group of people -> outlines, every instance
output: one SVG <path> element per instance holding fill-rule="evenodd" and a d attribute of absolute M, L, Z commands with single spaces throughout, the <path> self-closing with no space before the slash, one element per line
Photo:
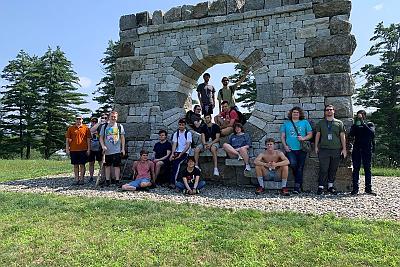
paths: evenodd
<path fill-rule="evenodd" d="M 188 194 L 196 194 L 206 185 L 199 164 L 199 155 L 207 150 L 211 152 L 214 166 L 213 174 L 219 177 L 218 160 L 217 154 L 220 147 L 221 138 L 227 136 L 227 141 L 221 145 L 228 157 L 244 161 L 244 171 L 251 171 L 249 149 L 252 145 L 250 137 L 240 122 L 235 100 L 234 93 L 241 80 L 235 85 L 228 87 L 229 81 L 227 77 L 222 78 L 223 87 L 218 94 L 220 105 L 220 113 L 214 117 L 214 124 L 211 119 L 215 103 L 214 99 L 215 89 L 209 84 L 210 74 L 203 74 L 204 82 L 198 86 L 200 105 L 195 105 L 193 111 L 189 111 L 178 123 L 178 129 L 172 134 L 171 143 L 166 130 L 159 130 L 159 141 L 154 145 L 153 158 L 149 159 L 149 152 L 145 150 L 140 151 L 140 158 L 132 164 L 133 181 L 124 185 L 120 181 L 121 157 L 125 156 L 125 132 L 123 126 L 117 123 L 118 114 L 115 110 L 108 115 L 102 114 L 100 121 L 92 117 L 89 128 L 82 123 L 82 116 L 76 116 L 76 123 L 67 129 L 66 138 L 66 151 L 71 157 L 71 162 L 74 166 L 75 184 L 80 185 L 84 183 L 85 165 L 89 161 L 90 180 L 93 180 L 95 161 L 99 162 L 100 170 L 104 169 L 106 187 L 111 184 L 112 170 L 116 182 L 123 190 L 132 191 L 150 187 L 158 183 L 168 183 L 169 188 L 174 188 Z M 294 107 L 289 110 L 287 118 L 280 128 L 283 151 L 276 149 L 276 140 L 269 138 L 265 141 L 265 151 L 256 156 L 254 162 L 258 185 L 256 195 L 265 192 L 265 181 L 281 180 L 281 194 L 285 196 L 289 195 L 287 184 L 288 174 L 291 167 L 295 180 L 293 194 L 301 193 L 304 165 L 311 148 L 307 143 L 314 138 L 314 148 L 319 160 L 319 174 L 317 194 L 322 194 L 326 191 L 331 194 L 337 194 L 334 184 L 336 175 L 341 159 L 347 156 L 345 128 L 343 122 L 334 117 L 335 110 L 333 105 L 325 105 L 324 118 L 316 124 L 315 134 L 301 107 Z M 349 133 L 354 138 L 353 157 L 353 185 L 352 196 L 359 193 L 359 173 L 362 162 L 365 172 L 365 193 L 376 194 L 372 191 L 371 172 L 371 163 L 375 133 L 374 124 L 366 121 L 366 111 L 360 110 L 357 115 Z M 194 148 L 194 156 L 189 156 L 189 151 Z M 181 171 L 181 164 L 186 162 L 186 167 Z"/>

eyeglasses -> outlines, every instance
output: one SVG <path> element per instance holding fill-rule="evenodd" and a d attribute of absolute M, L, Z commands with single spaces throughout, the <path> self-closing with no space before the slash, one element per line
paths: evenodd
<path fill-rule="evenodd" d="M 76 118 L 76 120 L 82 120 L 82 118 Z"/>
<path fill-rule="evenodd" d="M 101 117 L 101 119 L 107 119 L 107 117 Z"/>
<path fill-rule="evenodd" d="M 221 82 L 229 82 L 229 80 L 224 80 Z"/>
<path fill-rule="evenodd" d="M 327 109 L 324 111 L 334 111 L 334 109 Z"/>

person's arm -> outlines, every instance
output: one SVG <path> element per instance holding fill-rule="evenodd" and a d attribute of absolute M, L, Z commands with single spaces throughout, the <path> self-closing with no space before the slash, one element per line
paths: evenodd
<path fill-rule="evenodd" d="M 96 123 L 92 128 L 91 126 L 90 130 L 91 134 L 93 134 L 97 132 L 98 128 L 101 124 L 101 122 Z"/>
<path fill-rule="evenodd" d="M 66 138 L 66 146 L 65 150 L 67 155 L 71 154 L 70 153 L 69 147 L 70 148 L 69 142 L 69 138 Z"/>
<path fill-rule="evenodd" d="M 193 188 L 193 189 L 197 189 L 198 184 L 199 182 L 200 176 L 198 175 L 197 174 L 195 178 L 195 182 Z"/>
<path fill-rule="evenodd" d="M 201 141 L 203 145 L 207 145 L 205 144 L 207 143 L 205 139 L 205 134 L 203 133 L 201 133 Z"/>
<path fill-rule="evenodd" d="M 250 71 L 250 69 L 246 69 L 243 74 L 241 78 L 233 85 L 233 87 L 236 91 L 236 88 L 240 86 L 240 85 L 246 78 Z"/>
<path fill-rule="evenodd" d="M 99 139 L 103 152 L 103 153 L 107 150 L 107 146 L 106 148 L 104 140 L 105 136 L 101 134 L 103 133 L 101 132 L 105 133 L 105 128 L 103 131 L 103 127 L 106 127 L 106 125 L 103 125 L 103 126 L 100 131 L 100 134 Z"/>
<path fill-rule="evenodd" d="M 203 108 L 203 106 L 201 96 L 200 91 L 196 91 L 198 92 L 198 96 L 199 102 L 201 107 Z"/>
<path fill-rule="evenodd" d="M 154 167 L 154 163 L 150 161 L 149 160 L 150 164 L 150 175 L 151 181 L 154 185 L 155 183 L 155 178 Z"/>
<path fill-rule="evenodd" d="M 212 141 L 211 145 L 214 144 L 215 144 L 219 143 L 220 139 L 220 133 L 216 133 L 216 137 L 215 140 Z"/>
<path fill-rule="evenodd" d="M 123 133 L 120 138 L 121 138 L 121 145 L 122 155 L 125 156 L 125 152 L 126 154 L 125 149 L 125 137 Z"/>
<path fill-rule="evenodd" d="M 318 146 L 320 139 L 321 134 L 318 130 L 315 137 L 315 147 L 314 149 L 316 154 L 318 154 L 319 150 Z"/>
<path fill-rule="evenodd" d="M 286 140 L 286 134 L 285 132 L 281 132 L 281 141 L 283 145 L 284 149 L 286 152 L 290 152 L 291 150 L 289 146 L 287 145 Z"/>
<path fill-rule="evenodd" d="M 341 154 L 342 154 L 345 159 L 347 155 L 346 145 L 346 141 L 345 132 L 340 132 L 340 137 L 342 148 Z"/>
<path fill-rule="evenodd" d="M 281 161 L 272 163 L 273 168 L 274 167 L 287 166 L 291 163 L 290 162 L 288 159 L 284 154 L 285 153 L 279 152 L 278 154 Z"/>
<path fill-rule="evenodd" d="M 133 176 L 133 180 L 135 180 L 137 175 L 137 167 L 136 169 L 137 165 L 137 161 L 134 161 L 133 165 L 132 166 Z"/>
<path fill-rule="evenodd" d="M 184 150 L 179 154 L 179 158 L 180 157 L 183 155 L 190 149 L 192 141 L 192 136 L 191 132 L 188 132 L 187 135 L 187 139 L 186 141 Z"/>
<path fill-rule="evenodd" d="M 267 166 L 268 164 L 263 161 L 262 160 L 263 157 L 262 154 L 259 154 L 254 161 L 254 163 L 256 166 L 260 166 L 269 167 Z"/>
<path fill-rule="evenodd" d="M 91 147 L 91 133 L 88 127 L 86 134 L 87 136 L 87 142 L 88 146 L 87 151 L 87 155 L 90 155 Z"/>
<path fill-rule="evenodd" d="M 172 147 L 172 149 L 170 157 L 170 161 L 174 160 L 174 154 L 176 150 L 177 146 L 177 143 L 175 142 L 173 142 Z"/>
<path fill-rule="evenodd" d="M 191 191 L 191 189 L 187 181 L 187 179 L 188 178 L 184 177 L 182 179 L 186 188 L 190 193 Z"/>

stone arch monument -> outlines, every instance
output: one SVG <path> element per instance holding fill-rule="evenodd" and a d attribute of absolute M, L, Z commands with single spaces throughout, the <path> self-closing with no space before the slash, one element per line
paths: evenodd
<path fill-rule="evenodd" d="M 158 137 L 157 132 L 161 129 L 167 129 L 170 133 L 177 129 L 177 120 L 185 115 L 184 106 L 199 78 L 204 71 L 216 64 L 233 62 L 245 65 L 253 72 L 257 86 L 257 101 L 254 110 L 245 127 L 251 134 L 255 154 L 262 150 L 265 138 L 270 137 L 280 140 L 279 128 L 289 109 L 296 105 L 302 106 L 308 119 L 317 121 L 323 117 L 324 104 L 334 104 L 336 108 L 336 117 L 341 119 L 347 124 L 351 123 L 353 84 L 351 76 L 349 59 L 356 46 L 355 37 L 350 34 L 351 26 L 349 19 L 351 8 L 351 0 L 219 0 L 197 4 L 175 7 L 166 12 L 156 11 L 151 14 L 144 12 L 122 16 L 120 20 L 120 53 L 116 63 L 116 79 L 115 107 L 120 113 L 119 119 L 125 126 L 131 160 L 142 147 L 151 150 Z M 315 189 L 318 169 L 318 160 L 312 154 L 305 165 L 305 189 Z M 341 167 L 338 172 L 337 187 L 342 190 L 349 190 L 351 170 L 349 162 Z M 235 170 L 235 183 L 245 184 L 246 177 L 238 177 Z M 226 182 L 233 173 L 226 170 L 221 179 Z"/>

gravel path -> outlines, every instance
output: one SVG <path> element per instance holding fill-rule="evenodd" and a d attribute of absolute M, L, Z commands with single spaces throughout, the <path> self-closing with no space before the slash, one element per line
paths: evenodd
<path fill-rule="evenodd" d="M 91 183 L 87 183 L 83 186 L 71 186 L 72 178 L 65 175 L 56 177 L 0 183 L 0 191 L 16 192 L 53 193 L 61 195 L 102 197 L 106 198 L 126 200 L 135 200 L 142 199 L 180 203 L 190 203 L 213 207 L 237 209 L 255 209 L 265 211 L 292 211 L 304 213 L 319 214 L 332 213 L 340 217 L 400 220 L 400 178 L 388 177 L 374 177 L 373 184 L 378 196 L 373 196 L 362 194 L 353 197 L 348 193 L 343 193 L 336 196 L 328 195 L 302 194 L 298 196 L 283 197 L 273 192 L 264 194 L 259 196 L 254 194 L 254 188 L 243 188 L 207 185 L 201 195 L 191 196 L 183 195 L 167 188 L 159 187 L 148 192 L 121 192 L 115 187 L 97 188 Z"/>

